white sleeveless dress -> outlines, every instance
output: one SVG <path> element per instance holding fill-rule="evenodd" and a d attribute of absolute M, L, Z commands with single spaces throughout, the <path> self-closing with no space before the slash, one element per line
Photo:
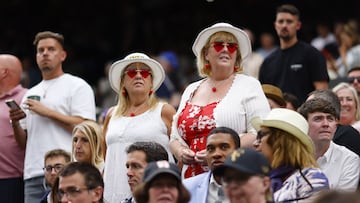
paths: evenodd
<path fill-rule="evenodd" d="M 107 150 L 106 155 L 104 177 L 104 182 L 105 186 L 104 191 L 104 197 L 107 202 L 112 203 L 117 203 L 126 198 L 131 196 L 131 192 L 127 182 L 126 168 L 125 164 L 127 159 L 126 148 L 131 144 L 138 141 L 153 141 L 158 143 L 165 147 L 168 152 L 170 162 L 175 162 L 169 148 L 169 137 L 167 134 L 167 128 L 161 117 L 161 111 L 164 103 L 158 103 L 158 105 L 154 108 L 134 117 L 127 117 L 111 118 L 108 127 L 106 138 Z"/>

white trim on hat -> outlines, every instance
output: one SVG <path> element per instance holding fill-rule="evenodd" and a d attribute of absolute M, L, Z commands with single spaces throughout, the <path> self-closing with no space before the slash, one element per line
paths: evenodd
<path fill-rule="evenodd" d="M 119 91 L 121 80 L 122 74 L 124 70 L 129 64 L 138 62 L 143 63 L 150 67 L 150 68 L 152 72 L 152 76 L 153 80 L 152 81 L 153 89 L 154 93 L 160 86 L 164 80 L 165 78 L 165 73 L 163 68 L 160 63 L 150 58 L 145 54 L 141 53 L 134 53 L 127 55 L 124 59 L 114 62 L 111 66 L 109 72 L 109 81 L 111 86 L 114 91 L 118 93 Z"/>
<path fill-rule="evenodd" d="M 242 30 L 227 23 L 217 23 L 201 31 L 198 35 L 192 47 L 193 52 L 196 56 L 200 55 L 201 51 L 207 42 L 210 36 L 217 32 L 224 31 L 224 32 L 228 32 L 232 34 L 236 37 L 239 44 L 239 48 L 241 53 L 242 60 L 243 60 L 252 52 L 251 45 L 249 38 L 246 32 Z"/>

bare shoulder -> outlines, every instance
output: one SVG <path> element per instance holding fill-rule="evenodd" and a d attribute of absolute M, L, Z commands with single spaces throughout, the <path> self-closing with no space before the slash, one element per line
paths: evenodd
<path fill-rule="evenodd" d="M 171 119 L 172 117 L 176 112 L 175 108 L 171 105 L 167 103 L 165 103 L 162 108 L 162 112 L 161 114 L 166 117 L 171 116 Z"/>

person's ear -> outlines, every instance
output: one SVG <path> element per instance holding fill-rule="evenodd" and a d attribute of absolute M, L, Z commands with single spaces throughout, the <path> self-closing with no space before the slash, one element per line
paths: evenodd
<path fill-rule="evenodd" d="M 92 194 L 93 194 L 92 199 L 93 202 L 97 202 L 102 198 L 103 194 L 103 187 L 100 186 L 96 187 L 96 188 L 91 191 L 93 191 Z"/>
<path fill-rule="evenodd" d="M 266 176 L 263 178 L 263 183 L 265 191 L 267 191 L 271 186 L 271 182 L 270 177 Z"/>

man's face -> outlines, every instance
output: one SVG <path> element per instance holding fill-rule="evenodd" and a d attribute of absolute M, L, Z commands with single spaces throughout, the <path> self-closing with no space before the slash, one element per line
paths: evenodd
<path fill-rule="evenodd" d="M 66 53 L 58 42 L 58 41 L 52 38 L 47 38 L 39 41 L 37 46 L 36 59 L 38 66 L 43 74 L 47 72 L 47 74 L 59 71 L 61 67 L 61 63 L 65 60 L 66 56 Z"/>
<path fill-rule="evenodd" d="M 143 176 L 144 170 L 148 163 L 146 161 L 146 156 L 145 152 L 138 150 L 136 151 L 130 152 L 127 157 L 126 166 L 127 169 L 128 183 L 130 187 L 131 191 L 141 182 Z"/>
<path fill-rule="evenodd" d="M 360 77 L 360 68 L 359 70 L 355 70 L 351 71 L 348 75 L 348 79 L 352 78 L 350 79 L 352 79 L 350 84 L 355 88 L 359 96 L 360 94 L 360 80 L 356 79 Z"/>
<path fill-rule="evenodd" d="M 85 184 L 84 178 L 82 174 L 81 174 L 77 172 L 72 175 L 63 177 L 61 175 L 59 178 L 59 193 L 63 195 L 62 196 L 60 200 L 64 203 L 66 202 L 79 203 L 95 203 L 99 201 L 101 199 L 103 190 L 100 186 L 94 189 L 89 189 Z"/>
<path fill-rule="evenodd" d="M 308 115 L 308 119 L 307 119 L 309 126 L 309 135 L 314 142 L 315 144 L 320 143 L 326 143 L 331 141 L 336 130 L 337 126 L 337 122 L 336 117 L 328 113 L 319 112 L 315 112 L 313 113 L 309 113 Z"/>
<path fill-rule="evenodd" d="M 45 179 L 48 184 L 52 187 L 53 186 L 57 175 L 60 170 L 65 166 L 66 162 L 64 157 L 62 156 L 56 156 L 54 157 L 50 157 L 45 160 Z"/>
<path fill-rule="evenodd" d="M 289 13 L 278 13 L 274 24 L 275 28 L 280 39 L 285 40 L 283 41 L 288 41 L 292 39 L 296 36 L 297 32 L 300 28 L 301 27 L 301 23 L 298 18 L 298 17 Z"/>
<path fill-rule="evenodd" d="M 239 203 L 246 202 L 251 203 L 260 202 L 264 202 L 266 195 L 267 191 L 269 191 L 270 185 L 270 177 L 263 177 L 254 175 L 250 176 L 247 174 L 242 173 L 236 170 L 231 168 L 226 168 L 224 175 L 224 179 L 226 183 L 223 183 L 224 191 L 230 202 L 235 203 Z"/>
<path fill-rule="evenodd" d="M 227 156 L 228 155 L 233 152 L 236 148 L 234 141 L 231 135 L 226 133 L 217 133 L 209 136 L 207 140 L 206 149 L 206 158 L 209 166 L 211 170 L 213 170 L 217 167 L 223 164 Z"/>

